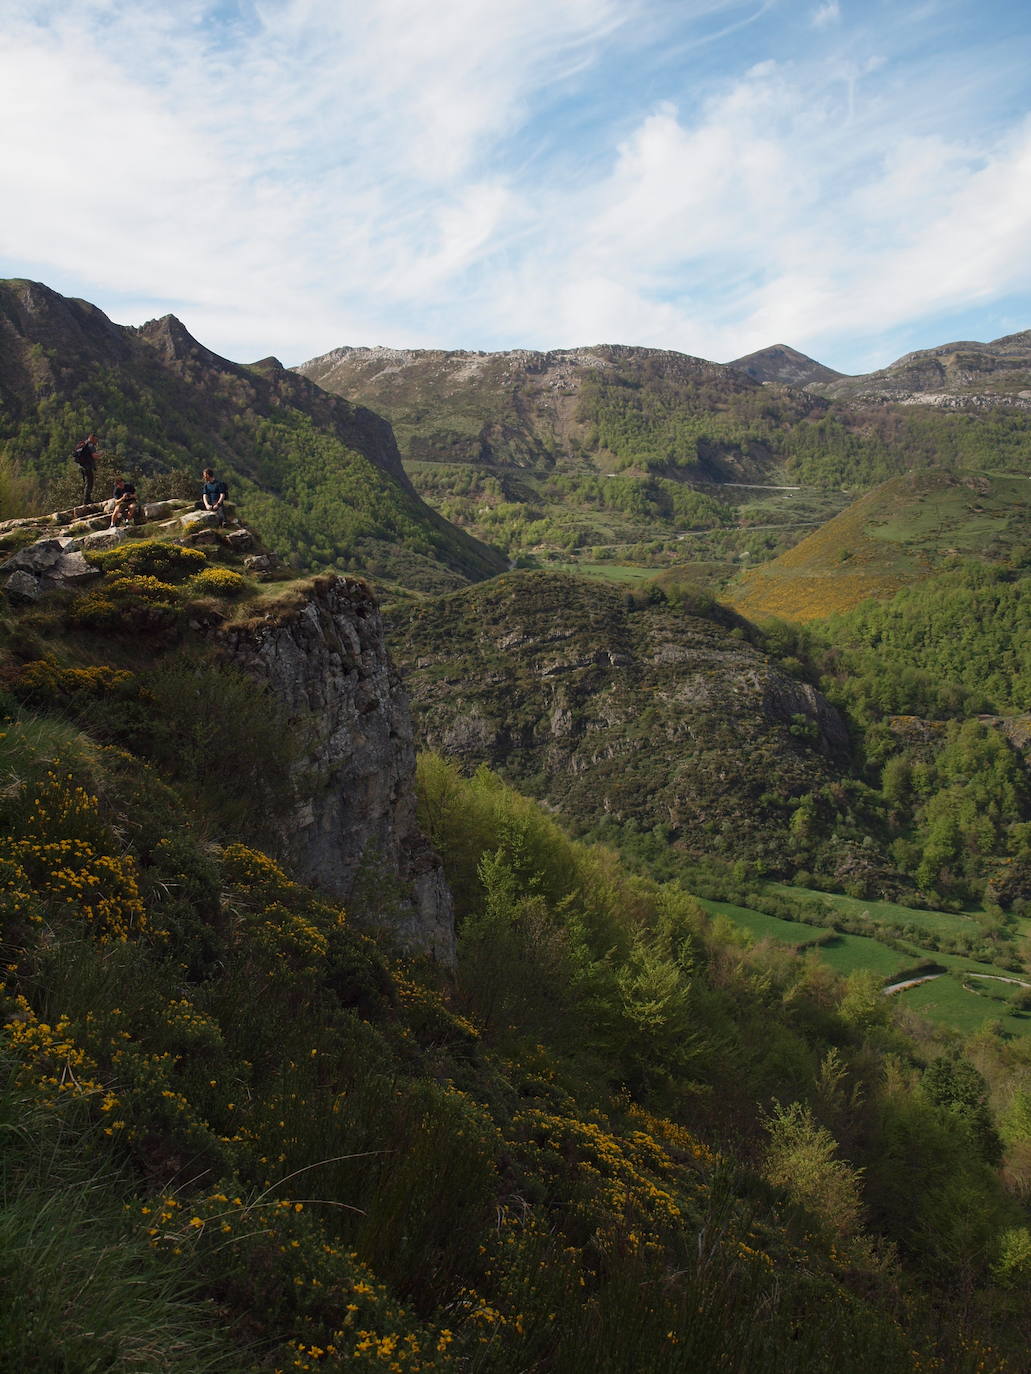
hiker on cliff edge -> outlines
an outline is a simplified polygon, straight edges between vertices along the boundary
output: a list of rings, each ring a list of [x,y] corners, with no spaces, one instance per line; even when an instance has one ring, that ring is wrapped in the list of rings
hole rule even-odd
[[[76,445],[73,451],[73,459],[80,468],[83,480],[83,493],[82,504],[90,504],[93,496],[93,486],[96,473],[96,460],[98,456],[102,456],[102,451],[98,449],[98,436],[92,433]]]
[[[202,500],[204,509],[215,514],[220,525],[225,525],[226,521],[225,505],[228,494],[226,483],[215,477],[214,471],[209,468],[203,471],[204,482],[202,490]]]
[[[134,484],[122,477],[118,477],[113,488],[113,497],[115,504],[112,510],[110,527],[115,528],[124,523],[138,523],[141,514],[139,499]]]

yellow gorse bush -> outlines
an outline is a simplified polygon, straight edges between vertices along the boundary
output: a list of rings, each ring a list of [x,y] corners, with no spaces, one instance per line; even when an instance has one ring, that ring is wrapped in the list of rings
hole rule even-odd
[[[124,940],[147,931],[150,926],[140,892],[136,864],[131,856],[105,853],[105,828],[100,818],[97,797],[51,772],[28,803],[19,833],[0,838],[0,883],[5,883],[7,904],[18,904],[35,897],[39,902],[29,918],[38,923],[45,917],[55,922],[70,918],[84,921],[92,934],[101,941]]]
[[[134,673],[100,664],[83,667],[60,667],[52,655],[23,664],[12,686],[20,699],[46,704],[66,696],[80,694],[92,697],[124,693],[136,683]]]
[[[247,588],[246,578],[231,569],[219,567],[208,567],[191,577],[187,585],[190,593],[196,595],[211,595],[228,598],[240,596]]]
[[[69,1020],[62,1016],[52,1023],[41,1021],[23,996],[15,998],[16,1008],[0,1032],[0,1044],[19,1066],[15,1079],[19,1087],[35,1090],[47,1099],[64,1094],[82,1096],[104,1094],[104,1088],[98,1080],[98,1067],[95,1061],[73,1038]]]
[[[655,1174],[672,1173],[674,1166],[665,1150],[646,1132],[635,1132],[628,1138],[619,1137],[594,1120],[568,1117],[533,1109],[518,1113],[511,1122],[517,1139],[535,1148],[539,1167],[549,1174],[571,1174],[587,1186],[588,1196],[605,1210],[610,1225],[647,1222],[660,1226],[678,1221],[683,1213],[669,1190],[656,1182]]]

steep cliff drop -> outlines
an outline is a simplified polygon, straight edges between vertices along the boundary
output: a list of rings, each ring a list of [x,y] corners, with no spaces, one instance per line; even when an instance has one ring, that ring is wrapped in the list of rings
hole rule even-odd
[[[282,845],[295,876],[348,904],[359,889],[371,919],[389,930],[406,950],[429,954],[445,966],[453,966],[455,947],[452,901],[440,859],[418,829],[415,812],[415,747],[409,706],[398,673],[387,655],[380,612],[368,587],[355,579],[334,576],[318,578],[302,598],[272,605],[264,618],[231,624],[219,632],[221,653],[234,665],[270,687],[298,732],[299,758],[295,775],[298,799],[282,826]],[[369,889],[378,893],[374,911],[368,899]]]

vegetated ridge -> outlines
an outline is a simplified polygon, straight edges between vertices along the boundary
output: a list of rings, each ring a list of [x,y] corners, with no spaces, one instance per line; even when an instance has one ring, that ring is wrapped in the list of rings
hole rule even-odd
[[[852,609],[868,598],[884,599],[962,556],[1001,562],[1027,547],[1031,501],[1031,477],[1007,473],[980,473],[927,468],[893,478],[871,490],[830,521],[769,562],[749,569],[727,589],[727,600],[745,617],[774,616],[803,623]]]
[[[192,338],[172,315],[137,328],[116,325],[90,303],[66,299],[39,283],[10,281],[0,284],[0,444],[11,470],[51,486],[68,478],[72,448],[89,430],[96,430],[110,456],[107,465],[127,469],[147,496],[176,470],[182,483],[195,484],[201,467],[214,466],[231,484],[232,494],[279,553],[301,569],[360,568],[390,582],[441,589],[495,573],[504,564],[499,555],[453,527],[421,501],[405,475],[389,423],[364,407],[328,394],[270,358],[245,368],[219,357]]]

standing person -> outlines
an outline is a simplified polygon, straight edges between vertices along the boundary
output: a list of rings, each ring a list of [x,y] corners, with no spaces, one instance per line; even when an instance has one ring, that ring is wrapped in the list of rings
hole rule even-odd
[[[216,514],[220,525],[224,525],[226,521],[225,505],[229,490],[224,482],[216,478],[213,470],[209,468],[203,471],[204,483],[202,490],[203,505],[205,509]]]
[[[91,433],[82,441],[76,445],[73,451],[73,459],[81,469],[83,481],[83,493],[82,504],[91,504],[93,493],[93,486],[96,473],[96,457],[101,456],[102,451],[98,449],[98,438],[96,434]]]

